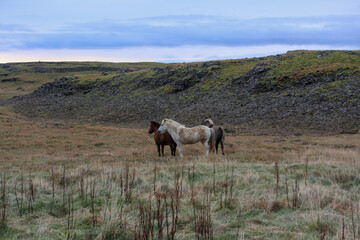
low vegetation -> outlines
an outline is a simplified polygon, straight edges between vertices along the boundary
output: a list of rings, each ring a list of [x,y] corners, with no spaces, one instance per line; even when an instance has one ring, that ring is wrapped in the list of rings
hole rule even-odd
[[[35,121],[14,113],[10,108],[1,107],[0,112],[0,163],[2,167],[0,174],[0,239],[213,239],[356,239],[360,237],[360,138],[360,134],[327,136],[243,136],[227,135],[225,147],[226,155],[205,157],[201,144],[184,146],[185,159],[170,157],[170,149],[166,148],[166,157],[159,158],[152,138],[145,129],[136,129],[76,124],[61,122]]]

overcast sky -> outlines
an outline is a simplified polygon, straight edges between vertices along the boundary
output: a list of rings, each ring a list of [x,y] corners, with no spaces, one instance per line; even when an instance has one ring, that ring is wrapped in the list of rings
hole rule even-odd
[[[195,61],[262,56],[286,52],[287,50],[304,49],[360,49],[360,0],[254,0],[250,1],[234,0],[184,0],[180,1],[150,0],[51,0],[0,0],[0,62],[27,61],[59,61],[63,60],[96,61],[150,61],[173,62]]]

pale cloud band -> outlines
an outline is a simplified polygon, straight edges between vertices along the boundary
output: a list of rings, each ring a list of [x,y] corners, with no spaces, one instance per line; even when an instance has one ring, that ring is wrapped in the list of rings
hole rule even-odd
[[[353,46],[339,46],[335,48],[329,45],[287,45],[282,45],[241,46],[212,46],[208,45],[190,46],[164,47],[133,47],[110,49],[43,49],[21,50],[0,53],[0,62],[44,61],[100,61],[123,62],[137,62],[141,61],[156,62],[186,62],[203,61],[221,59],[233,59],[249,57],[256,57],[269,55],[282,54],[289,50],[306,49],[322,50],[331,49],[352,50]]]

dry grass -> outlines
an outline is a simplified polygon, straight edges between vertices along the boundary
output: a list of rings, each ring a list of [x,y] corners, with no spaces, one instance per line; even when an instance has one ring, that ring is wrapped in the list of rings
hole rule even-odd
[[[131,129],[127,128],[33,121],[14,114],[10,109],[0,108],[0,146],[1,182],[0,197],[0,204],[6,213],[0,229],[0,238],[11,239],[23,238],[34,239],[60,238],[73,239],[95,238],[100,239],[131,239],[141,236],[149,236],[149,240],[161,236],[165,239],[191,239],[195,237],[202,239],[262,239],[341,239],[343,233],[348,238],[359,235],[360,145],[360,135],[314,136],[226,136],[225,157],[212,155],[206,159],[204,155],[205,150],[200,144],[185,146],[184,151],[186,157],[182,160],[170,157],[170,149],[166,148],[166,158],[159,158],[151,135],[147,134],[147,129]],[[19,209],[16,199],[23,199],[23,207]],[[147,219],[146,223],[140,224],[140,219]],[[279,162],[276,170],[274,162]],[[21,195],[22,184],[25,189]],[[341,224],[343,217],[345,228]],[[24,215],[19,216],[20,209]],[[179,207],[178,213],[175,206]]]
[[[84,163],[103,162],[111,163],[126,159],[145,161],[156,157],[156,149],[152,136],[147,133],[147,129],[141,129],[70,124],[33,121],[14,114],[11,110],[2,108],[0,115],[0,129],[1,139],[0,146],[2,158],[0,164],[10,171],[14,169],[14,159],[20,167],[28,168],[27,164],[32,166],[36,169],[40,169],[49,163],[65,163],[76,166]],[[358,160],[360,147],[360,134],[354,135],[343,135],[319,137],[305,136],[294,137],[252,136],[227,136],[225,153],[227,157],[240,161],[256,161],[273,162],[277,160],[296,161],[303,161],[306,157],[313,161],[328,161],[353,163]],[[194,145],[186,145],[184,151],[187,157],[192,158],[204,155],[204,148],[199,144]],[[170,151],[166,146],[166,154]]]

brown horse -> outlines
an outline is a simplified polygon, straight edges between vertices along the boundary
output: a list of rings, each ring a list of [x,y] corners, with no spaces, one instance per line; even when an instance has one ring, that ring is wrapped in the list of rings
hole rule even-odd
[[[218,146],[220,142],[221,146],[222,153],[224,156],[224,145],[225,133],[224,129],[220,126],[215,126],[212,120],[206,117],[204,121],[203,120],[202,125],[204,125],[208,127],[213,129],[215,132],[215,144],[216,154],[218,154]]]
[[[159,126],[160,128],[160,124],[154,121],[151,121],[151,124],[149,130],[148,129],[149,134],[152,134],[154,131],[154,139],[157,146],[159,157],[161,156],[160,151],[160,144],[162,149],[162,156],[164,156],[164,147],[165,145],[169,145],[171,150],[171,155],[174,156],[175,156],[176,152],[176,147],[177,145],[173,140],[170,134],[166,132],[167,133],[160,134],[158,131]]]

